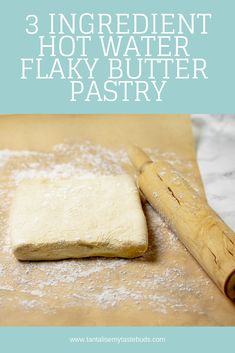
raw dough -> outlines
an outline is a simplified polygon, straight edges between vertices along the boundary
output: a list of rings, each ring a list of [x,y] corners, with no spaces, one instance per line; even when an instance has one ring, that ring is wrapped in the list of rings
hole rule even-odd
[[[142,255],[147,249],[148,241],[146,221],[142,208],[137,188],[132,178],[126,175],[118,176],[101,176],[89,179],[73,178],[61,180],[31,180],[23,181],[17,188],[10,215],[10,231],[14,255],[21,260],[51,260],[92,256],[123,257],[130,258]]]

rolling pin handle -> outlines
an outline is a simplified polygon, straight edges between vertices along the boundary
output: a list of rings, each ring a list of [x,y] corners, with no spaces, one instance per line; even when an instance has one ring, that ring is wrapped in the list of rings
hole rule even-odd
[[[152,161],[146,153],[138,147],[136,146],[130,146],[128,149],[128,155],[130,160],[137,171],[141,173],[143,170],[146,164],[152,163]]]

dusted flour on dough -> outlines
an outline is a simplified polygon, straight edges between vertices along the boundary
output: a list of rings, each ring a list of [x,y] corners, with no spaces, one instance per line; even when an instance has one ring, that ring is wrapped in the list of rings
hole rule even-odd
[[[10,231],[14,255],[21,260],[50,260],[96,256],[119,257],[130,258],[140,256],[146,251],[148,239],[146,222],[140,201],[138,191],[132,178],[126,174],[117,176],[99,176],[95,178],[83,179],[75,177],[66,179],[52,180],[26,180],[20,183],[16,191],[10,217]]]
[[[88,141],[81,144],[65,144],[55,145],[49,152],[29,151],[0,150],[0,197],[2,201],[0,205],[0,251],[2,268],[0,272],[0,305],[2,314],[0,320],[1,324],[9,323],[9,318],[4,313],[12,311],[25,313],[19,319],[13,314],[16,319],[13,324],[38,325],[39,314],[45,316],[49,322],[57,314],[56,324],[68,325],[68,317],[76,315],[76,323],[69,319],[70,324],[84,324],[82,314],[90,324],[94,324],[94,310],[98,310],[100,317],[104,317],[109,313],[115,317],[117,313],[126,312],[125,321],[129,316],[129,307],[136,311],[135,319],[131,318],[128,324],[142,325],[147,312],[151,311],[156,323],[169,323],[169,317],[175,317],[174,324],[179,324],[179,320],[185,324],[197,324],[214,325],[215,305],[220,305],[224,313],[231,311],[228,301],[221,300],[221,293],[215,289],[213,284],[161,218],[148,204],[143,205],[148,224],[149,240],[148,250],[143,256],[132,259],[98,257],[100,258],[73,259],[61,261],[37,262],[17,261],[12,253],[8,224],[8,216],[16,188],[24,180],[46,179],[52,181],[76,177],[87,179],[103,175],[119,175],[131,170],[125,149],[111,149]],[[155,160],[166,160],[177,168],[196,188],[197,180],[191,162],[179,159],[177,155],[147,148],[145,151]],[[62,309],[67,315],[59,315]],[[222,318],[221,322],[228,324],[227,320]],[[135,275],[138,266],[138,276]],[[231,320],[231,325],[235,322]]]

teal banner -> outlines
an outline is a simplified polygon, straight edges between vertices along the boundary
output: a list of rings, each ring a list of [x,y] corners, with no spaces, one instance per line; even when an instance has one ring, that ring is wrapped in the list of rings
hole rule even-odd
[[[189,353],[207,352],[220,353],[227,349],[232,350],[235,330],[234,328],[181,328],[177,327],[165,328],[124,327],[120,328],[108,327],[81,327],[42,328],[2,328],[0,331],[1,351],[9,353],[22,352],[27,353],[58,352],[56,353],[99,352],[105,353],[116,352],[154,352],[165,353],[174,352]]]
[[[235,66],[234,23],[235,3],[230,0],[201,0],[193,1],[185,0],[139,1],[75,0],[71,1],[63,0],[39,1],[22,0],[18,1],[9,0],[0,2],[1,45],[0,68],[0,114],[41,113],[211,113],[234,113],[234,92]]]

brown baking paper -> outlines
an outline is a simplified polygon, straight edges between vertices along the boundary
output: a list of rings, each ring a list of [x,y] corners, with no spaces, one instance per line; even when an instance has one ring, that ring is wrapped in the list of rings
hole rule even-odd
[[[149,228],[149,250],[143,257],[131,260],[97,258],[48,262],[18,262],[11,253],[8,225],[9,212],[16,185],[21,179],[38,177],[55,178],[66,178],[73,175],[85,177],[91,174],[119,174],[124,172],[134,174],[125,152],[127,145],[136,144],[143,148],[155,159],[165,159],[172,163],[203,196],[204,192],[196,160],[189,116],[183,115],[171,115],[159,116],[155,115],[65,116],[0,116],[0,123],[0,269],[0,325],[170,325],[235,325],[235,306],[217,288],[156,213],[147,203],[143,204]]]

